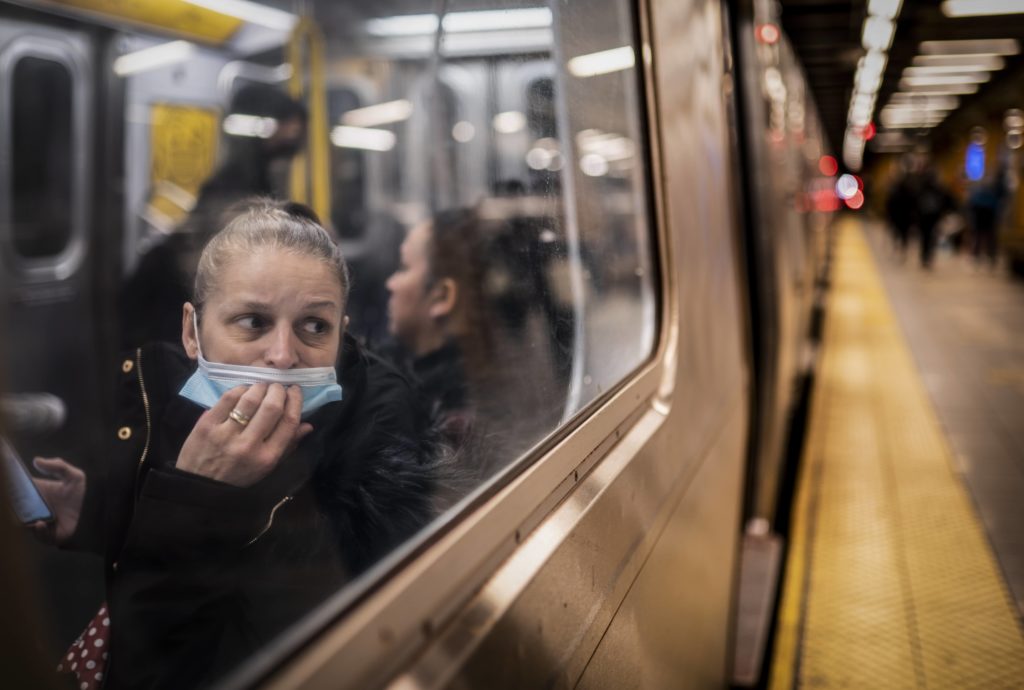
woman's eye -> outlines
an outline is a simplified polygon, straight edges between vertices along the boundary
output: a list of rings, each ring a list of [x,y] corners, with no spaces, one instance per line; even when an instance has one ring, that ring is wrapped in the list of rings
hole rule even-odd
[[[330,328],[329,324],[327,322],[317,319],[305,321],[302,325],[302,328],[304,332],[310,335],[322,335],[328,332]]]
[[[246,315],[236,319],[235,323],[244,329],[251,330],[259,330],[266,326],[266,321],[261,317],[257,315]]]

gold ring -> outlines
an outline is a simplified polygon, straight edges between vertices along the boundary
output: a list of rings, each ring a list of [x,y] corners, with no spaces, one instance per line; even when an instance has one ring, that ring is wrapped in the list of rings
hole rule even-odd
[[[236,422],[243,427],[247,426],[247,424],[251,421],[251,417],[247,416],[237,408],[234,408],[229,414],[229,418]]]

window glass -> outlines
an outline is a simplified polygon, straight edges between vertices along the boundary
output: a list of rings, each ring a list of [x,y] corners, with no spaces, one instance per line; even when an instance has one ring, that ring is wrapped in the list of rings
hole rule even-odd
[[[72,79],[65,65],[49,59],[27,56],[18,60],[12,71],[10,91],[12,114],[9,133],[12,155],[12,175],[11,229],[15,251],[24,258],[53,257],[67,246],[71,233],[72,108]]]
[[[656,280],[633,8],[624,0],[577,3],[450,0],[442,18],[431,0],[373,2],[303,2],[308,18],[277,10],[259,20],[206,17],[200,37],[194,16],[152,31],[126,24],[82,53],[117,56],[86,89],[105,105],[90,137],[114,133],[116,146],[97,146],[97,167],[113,175],[90,183],[96,206],[122,223],[93,233],[89,277],[44,295],[13,290],[7,380],[16,382],[1,400],[14,448],[24,457],[45,456],[35,477],[58,520],[26,530],[43,584],[54,662],[90,644],[111,653],[87,658],[115,686],[202,687],[231,671],[327,600],[352,601],[385,557],[461,518],[456,505],[505,481],[540,456],[534,450],[634,374],[651,357],[657,331]],[[70,74],[26,61],[32,82],[9,127],[25,142],[15,159],[28,170],[15,191],[17,207],[40,227],[66,226]],[[58,250],[68,232],[36,228],[18,242],[24,253]],[[55,375],[61,344],[81,353],[73,375]]]

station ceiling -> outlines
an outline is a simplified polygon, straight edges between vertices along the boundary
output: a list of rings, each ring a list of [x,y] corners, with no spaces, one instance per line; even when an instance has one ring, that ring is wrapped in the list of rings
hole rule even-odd
[[[833,150],[841,151],[858,59],[866,53],[861,44],[863,25],[868,12],[868,0],[780,0],[781,23],[803,65]],[[970,108],[972,103],[992,96],[997,91],[1010,89],[1019,90],[1020,73],[1024,71],[1024,13],[969,17],[950,17],[943,14],[941,0],[903,0],[882,83],[874,111],[876,116],[898,88],[903,71],[919,53],[921,42],[928,41],[1018,39],[1023,52],[1005,58],[1005,67],[996,73],[973,94],[962,96],[958,109],[932,130],[917,131],[916,135],[948,136],[948,129],[961,120],[956,117],[957,111]],[[1022,93],[1017,107],[1024,107],[1024,93]],[[1018,2],[1024,10],[1024,0]]]

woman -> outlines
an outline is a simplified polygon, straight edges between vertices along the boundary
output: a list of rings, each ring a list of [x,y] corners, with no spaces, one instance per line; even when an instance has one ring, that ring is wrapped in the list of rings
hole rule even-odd
[[[241,211],[204,249],[197,270],[194,299],[182,307],[182,350],[166,345],[142,347],[120,365],[120,418],[112,430],[106,477],[87,476],[63,459],[39,459],[36,465],[54,479],[37,481],[57,516],[55,524],[33,526],[39,534],[66,547],[97,549],[106,559],[107,605],[63,663],[68,669],[84,650],[94,664],[105,664],[100,680],[107,687],[197,687],[222,675],[430,520],[443,462],[434,453],[405,379],[345,334],[348,275],[342,255],[310,211],[302,206],[259,200]]]
[[[488,267],[482,244],[483,227],[476,212],[470,209],[454,209],[439,213],[431,220],[411,228],[400,248],[400,263],[397,271],[388,278],[388,329],[399,345],[427,403],[432,408],[446,437],[456,444],[464,443],[484,391],[470,391],[470,381],[479,385],[485,376],[496,369],[489,312],[482,293]]]

